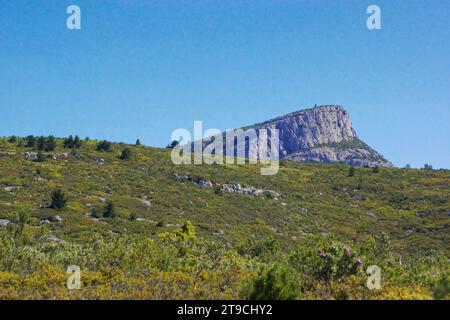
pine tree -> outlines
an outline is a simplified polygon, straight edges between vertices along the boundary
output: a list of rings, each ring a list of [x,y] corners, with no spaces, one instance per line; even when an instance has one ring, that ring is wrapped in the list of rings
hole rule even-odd
[[[64,209],[67,203],[68,199],[65,193],[60,189],[56,189],[56,190],[52,192],[51,199],[51,206],[53,209],[60,210]]]
[[[66,148],[73,148],[73,146],[74,140],[72,135],[71,134],[68,138],[64,139],[63,143],[63,147]]]
[[[30,135],[26,137],[27,142],[26,143],[26,147],[31,148],[33,148],[34,147],[36,142],[36,138],[32,135]]]
[[[175,140],[171,142],[166,148],[168,149],[172,149],[176,146],[179,145],[179,142]]]
[[[112,201],[108,201],[105,206],[103,212],[103,217],[108,218],[114,218],[116,215],[115,210],[115,206],[113,202]]]
[[[124,148],[122,151],[120,158],[122,160],[126,160],[130,158],[131,154],[131,150],[128,148]]]
[[[97,151],[104,151],[106,152],[111,151],[111,146],[112,146],[111,142],[110,142],[106,140],[102,140],[102,141],[98,143],[97,147]]]
[[[73,142],[73,148],[76,148],[77,149],[81,147],[82,146],[82,142],[78,135],[76,135]]]
[[[41,151],[44,150],[44,149],[46,145],[46,141],[45,137],[41,136],[37,139],[36,146],[37,150]]]
[[[353,177],[355,173],[355,168],[354,166],[350,166],[348,174],[348,177]]]
[[[54,151],[56,148],[56,141],[54,137],[50,135],[51,136],[48,136],[45,142],[45,146],[44,150],[48,152],[50,151]]]

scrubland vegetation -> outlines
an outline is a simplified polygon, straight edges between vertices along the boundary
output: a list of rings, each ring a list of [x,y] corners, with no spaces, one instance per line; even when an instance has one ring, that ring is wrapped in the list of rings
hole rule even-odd
[[[200,165],[174,166],[170,160],[170,150],[145,147],[138,143],[131,145],[75,138],[11,138],[0,139],[0,220],[0,299],[346,299],[448,299],[450,287],[449,264],[450,172],[446,170],[381,168],[354,168],[341,164],[329,165],[282,162],[279,173],[274,176],[261,176],[258,165]],[[219,184],[234,183],[276,191],[281,197],[258,197],[226,192],[218,188],[203,188],[193,183],[181,182],[173,178],[174,173]],[[81,267],[81,290],[68,290],[66,269],[70,264]],[[366,270],[372,264],[381,268],[381,289],[368,291]],[[40,161],[24,154],[25,152],[40,152]]]

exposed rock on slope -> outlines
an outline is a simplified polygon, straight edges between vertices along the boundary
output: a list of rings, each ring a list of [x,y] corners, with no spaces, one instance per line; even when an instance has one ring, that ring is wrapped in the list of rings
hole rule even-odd
[[[240,184],[231,183],[225,184],[212,183],[211,181],[199,178],[195,179],[188,176],[176,174],[175,172],[172,177],[181,182],[189,182],[194,184],[202,188],[211,188],[215,187],[223,191],[230,193],[238,193],[250,196],[260,197],[261,196],[265,196],[270,198],[277,199],[282,195],[272,190],[257,189],[251,186],[243,186]]]
[[[375,166],[390,167],[393,165],[381,155],[360,140],[354,130],[348,113],[343,107],[336,105],[327,105],[299,111],[267,121],[243,128],[244,130],[255,129],[257,133],[259,129],[278,129],[280,146],[279,151],[280,159],[305,162],[322,162],[326,163],[337,162],[342,162],[351,164],[357,166]],[[258,144],[255,137],[249,137],[253,150],[257,149]],[[245,139],[238,139],[237,149],[241,148]],[[249,148],[247,144],[245,147],[247,158]]]

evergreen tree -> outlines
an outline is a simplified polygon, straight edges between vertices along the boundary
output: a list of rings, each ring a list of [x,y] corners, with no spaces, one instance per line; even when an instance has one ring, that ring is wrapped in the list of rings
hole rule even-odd
[[[348,177],[350,177],[354,176],[355,172],[355,168],[354,166],[350,166],[348,174]]]
[[[51,206],[53,209],[60,210],[64,209],[67,203],[68,199],[65,193],[60,189],[57,189],[53,191],[51,197]]]
[[[120,158],[121,160],[125,160],[130,158],[132,152],[131,151],[129,148],[124,148],[122,151]]]
[[[74,140],[72,135],[71,134],[68,138],[64,139],[63,143],[63,147],[66,148],[73,148],[73,146]]]
[[[140,139],[137,139],[135,145],[137,146],[141,146],[141,144]]]
[[[113,218],[116,216],[115,207],[114,203],[112,201],[108,201],[105,206],[103,212],[103,217],[108,218]]]
[[[97,144],[97,151],[102,151],[107,152],[111,151],[111,146],[112,146],[111,142],[110,142],[106,140],[103,140]]]
[[[44,136],[40,136],[37,140],[36,142],[36,146],[37,150],[41,151],[45,149],[46,144],[46,140]]]
[[[166,148],[168,149],[172,149],[176,146],[179,145],[179,142],[175,140],[171,142]]]
[[[50,151],[54,151],[56,148],[56,141],[54,137],[50,135],[51,136],[48,136],[45,142],[45,146],[44,150],[48,152]]]
[[[287,266],[280,264],[275,264],[267,268],[250,280],[250,281],[244,289],[244,294],[248,299],[255,300],[291,300],[297,298],[300,290],[298,281],[294,273]]]
[[[64,140],[63,144],[64,148],[76,149],[81,147],[82,143],[79,137],[76,134],[75,139],[71,134],[68,138],[64,139]]]
[[[32,135],[30,135],[26,137],[27,142],[26,143],[26,147],[31,148],[33,148],[34,147],[36,143],[36,138]]]
[[[77,134],[74,138],[73,144],[73,148],[76,148],[77,149],[81,147],[82,146],[82,142],[78,135]]]

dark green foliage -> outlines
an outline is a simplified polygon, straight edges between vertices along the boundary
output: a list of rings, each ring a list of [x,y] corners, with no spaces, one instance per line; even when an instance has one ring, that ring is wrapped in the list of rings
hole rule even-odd
[[[130,221],[135,221],[138,217],[136,213],[135,212],[131,212],[129,216]]]
[[[46,138],[44,136],[40,136],[37,140],[36,143],[36,149],[40,151],[43,151],[45,149],[46,143]]]
[[[76,149],[81,147],[82,143],[82,142],[78,136],[76,135],[74,138],[71,134],[68,138],[64,139],[63,143],[63,147],[65,148]]]
[[[395,204],[400,204],[408,199],[408,197],[405,193],[401,192],[396,192],[392,194],[391,198],[391,202]]]
[[[290,300],[298,298],[299,292],[299,282],[295,272],[292,272],[287,266],[280,264],[273,264],[273,265],[264,270],[258,275],[252,279],[250,281],[243,289],[243,294],[247,299],[256,300]]]
[[[101,140],[97,145],[97,151],[100,151],[107,152],[111,151],[112,147],[112,143],[106,140]]]
[[[114,218],[116,215],[115,206],[113,202],[111,201],[107,201],[103,211],[103,217],[108,218]]]
[[[135,143],[136,146],[141,146],[141,144],[140,139],[137,139]]]
[[[280,248],[278,243],[276,239],[271,237],[261,241],[257,241],[248,239],[244,244],[238,247],[238,251],[240,254],[260,259],[262,261],[271,261],[277,258],[278,253]]]
[[[46,142],[45,151],[49,152],[50,151],[54,151],[56,148],[56,141],[54,137],[53,136],[49,136],[46,140]]]
[[[97,219],[102,217],[103,215],[103,213],[104,209],[98,206],[97,206],[93,208],[91,212],[91,217],[96,218],[97,218]]]
[[[336,241],[326,239],[318,243],[309,247],[300,247],[290,258],[290,264],[300,272],[304,274],[316,277],[328,282],[331,280],[337,280],[343,277],[356,274],[363,261],[359,254],[355,249]]]
[[[122,160],[126,160],[130,158],[132,154],[131,150],[128,148],[124,148],[121,153],[120,158]]]
[[[425,164],[423,168],[425,170],[433,170],[433,168],[431,164]]]
[[[53,136],[49,136],[46,138],[42,136],[38,138],[36,142],[36,149],[40,151],[48,151],[46,152],[54,151],[56,148],[56,141],[54,137]]]
[[[355,168],[354,166],[350,166],[348,173],[348,177],[353,177],[355,173]]]
[[[57,189],[53,191],[51,197],[51,207],[54,209],[58,210],[62,210],[65,208],[68,201],[68,197],[67,196],[62,189]]]
[[[27,209],[21,209],[15,214],[13,219],[9,225],[6,227],[8,227],[8,231],[12,234],[13,239],[17,240],[15,241],[19,241],[22,239],[23,233],[25,226],[29,221],[31,216],[30,211]]]
[[[214,185],[214,193],[217,195],[223,195],[223,191],[221,187],[216,185],[215,187]]]
[[[162,221],[158,221],[156,225],[156,227],[160,228],[164,227],[164,222]]]
[[[16,136],[12,135],[14,136],[11,136],[8,140],[9,143],[15,143],[17,140]]]
[[[37,153],[37,157],[36,160],[33,161],[37,162],[45,162],[46,158],[44,154],[40,151]]]
[[[168,149],[172,149],[176,146],[179,145],[179,142],[175,140],[173,141],[168,145],[167,146],[166,148]]]
[[[433,284],[433,292],[434,298],[439,300],[442,299],[446,299],[450,298],[450,274],[449,273],[445,274]]]
[[[30,135],[26,137],[26,147],[31,148],[33,148],[34,147],[36,143],[36,138],[32,135]]]
[[[379,173],[380,172],[380,168],[377,166],[376,166],[372,168],[372,172],[375,173]]]

